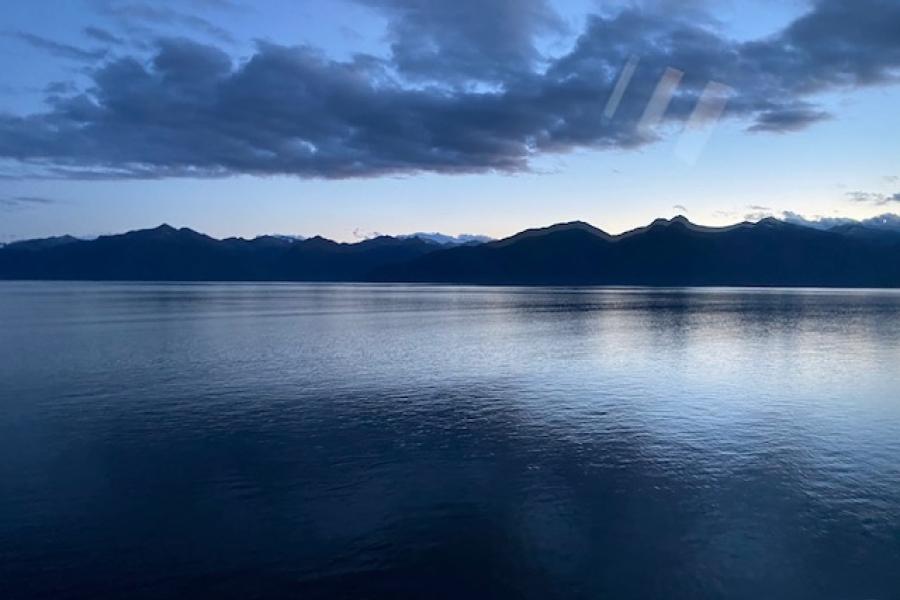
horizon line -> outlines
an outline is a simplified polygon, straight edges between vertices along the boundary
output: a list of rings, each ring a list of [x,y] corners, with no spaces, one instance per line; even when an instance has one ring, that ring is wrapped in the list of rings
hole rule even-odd
[[[479,242],[483,243],[500,242],[533,232],[539,232],[567,226],[585,226],[595,230],[599,234],[617,238],[640,232],[656,224],[682,222],[697,228],[709,231],[726,231],[740,226],[753,225],[772,220],[792,225],[827,230],[841,225],[854,224],[869,226],[878,221],[886,224],[888,219],[895,218],[900,230],[900,214],[889,212],[863,219],[847,217],[817,217],[809,219],[791,211],[783,211],[780,217],[773,214],[761,215],[757,218],[748,218],[726,225],[707,225],[693,221],[682,213],[669,218],[658,217],[646,224],[636,226],[617,232],[611,232],[584,220],[561,221],[547,225],[529,227],[501,237],[497,237],[476,233],[460,233],[452,234],[439,231],[421,231],[394,234],[374,232],[351,241],[336,240],[320,234],[307,235],[269,232],[247,237],[236,235],[220,237],[205,233],[201,229],[185,225],[173,226],[168,221],[152,227],[141,227],[118,232],[108,232],[95,235],[76,235],[68,233],[38,237],[26,237],[0,242],[0,248],[24,242],[71,237],[81,241],[91,241],[106,237],[112,237],[167,228],[176,231],[189,231],[217,241],[237,240],[250,241],[268,237],[291,239],[298,241],[320,239],[343,245],[352,245],[382,238],[398,239],[440,237],[449,240],[444,242],[433,241],[440,244]]]

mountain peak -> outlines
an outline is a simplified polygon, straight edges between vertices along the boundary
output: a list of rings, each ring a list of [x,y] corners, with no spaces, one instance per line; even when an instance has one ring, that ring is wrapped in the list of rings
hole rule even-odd
[[[588,230],[592,232],[599,232],[603,233],[601,230],[588,223],[584,221],[577,220],[572,222],[561,223],[550,227],[550,229],[571,229]]]
[[[437,232],[416,232],[416,233],[401,235],[397,237],[401,239],[417,238],[421,240],[443,246],[466,245],[475,245],[495,241],[488,236],[473,234],[460,234],[455,236],[444,234]]]
[[[71,238],[28,242],[34,252],[22,252],[13,246],[0,250],[0,279],[182,280],[391,281],[503,284],[572,285],[771,285],[900,287],[896,256],[900,246],[900,233],[857,226],[825,231],[772,219],[717,228],[698,226],[681,216],[656,220],[650,225],[613,237],[580,220],[527,231],[501,241],[467,247],[446,247],[416,239],[381,237],[355,244],[344,244],[318,237],[294,244],[264,237],[257,244],[232,239],[219,241],[186,228],[178,229],[168,225],[77,243]],[[801,257],[785,263],[783,256]]]
[[[682,215],[678,215],[670,219],[662,218],[655,219],[650,225],[650,227],[667,227],[675,225],[692,228],[698,227],[686,217]]]
[[[573,222],[560,223],[544,228],[529,229],[506,239],[490,244],[495,247],[502,247],[520,241],[524,239],[542,237],[548,235],[577,231],[583,232],[607,240],[612,239],[612,236],[588,223],[583,221],[571,221]]]
[[[57,247],[81,241],[70,235],[64,235],[62,236],[38,239],[13,241],[3,247],[25,250],[39,250]]]
[[[122,235],[138,236],[142,237],[149,236],[170,235],[176,233],[177,229],[168,224],[164,223],[154,228],[132,230]],[[103,237],[116,237],[118,234],[111,234]]]
[[[328,239],[320,235],[316,235],[296,243],[294,246],[301,246],[305,248],[332,248],[342,246],[338,242]]]
[[[157,227],[150,229],[134,230],[121,235],[114,235],[100,236],[105,239],[124,237],[127,239],[149,241],[156,241],[161,242],[173,240],[205,240],[214,241],[210,237],[188,228],[177,229],[169,224],[165,223]]]

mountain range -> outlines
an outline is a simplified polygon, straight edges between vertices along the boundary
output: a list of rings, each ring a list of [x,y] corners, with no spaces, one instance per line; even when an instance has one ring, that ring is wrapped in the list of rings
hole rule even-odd
[[[268,235],[251,240],[233,238],[218,240],[186,228],[176,229],[168,225],[85,241],[68,236],[12,243],[0,249],[0,279],[52,280],[398,282],[509,285],[776,286],[853,287],[900,287],[900,231],[846,222],[827,229],[786,222],[772,218],[720,228],[702,227],[683,217],[657,220],[647,226],[614,236],[584,222],[574,222],[525,231],[500,241],[450,240],[444,236],[378,237],[352,244],[340,243],[318,237],[305,239]]]

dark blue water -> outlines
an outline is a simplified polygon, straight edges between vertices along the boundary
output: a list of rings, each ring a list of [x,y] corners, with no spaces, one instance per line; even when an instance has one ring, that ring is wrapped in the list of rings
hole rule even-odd
[[[900,293],[871,291],[519,289],[287,285],[192,285],[0,283],[0,598],[366,598],[863,599],[900,599]]]

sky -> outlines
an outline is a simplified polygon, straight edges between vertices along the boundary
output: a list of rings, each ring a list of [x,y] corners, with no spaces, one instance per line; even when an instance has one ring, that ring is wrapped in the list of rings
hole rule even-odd
[[[677,213],[703,224],[718,225],[788,214],[813,219],[844,217],[863,219],[900,210],[900,4],[895,0],[453,0],[156,0],[36,0],[4,6],[0,25],[0,242],[65,234],[92,236],[168,224],[189,227],[219,237],[267,234],[323,235],[339,241],[423,231],[503,237],[527,228],[583,219],[614,234]]]

